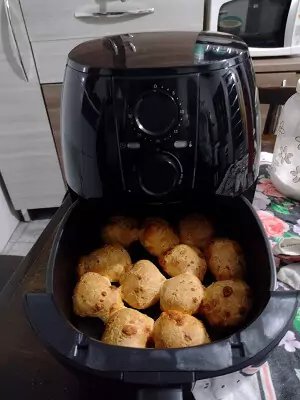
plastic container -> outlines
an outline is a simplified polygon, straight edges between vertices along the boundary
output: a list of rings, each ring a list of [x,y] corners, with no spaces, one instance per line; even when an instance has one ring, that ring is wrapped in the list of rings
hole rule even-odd
[[[284,107],[277,130],[277,137],[274,150],[273,160],[270,172],[270,176],[273,184],[281,193],[288,197],[298,200],[300,200],[300,78],[297,83],[296,92],[294,95],[289,98]]]

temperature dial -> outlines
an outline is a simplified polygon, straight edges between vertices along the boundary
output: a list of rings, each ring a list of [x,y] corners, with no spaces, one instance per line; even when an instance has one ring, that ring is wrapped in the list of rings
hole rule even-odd
[[[182,173],[181,165],[177,158],[170,154],[162,152],[163,153],[156,153],[144,159],[142,163],[139,167],[139,184],[145,193],[155,196],[161,196],[170,193],[180,181]]]
[[[141,131],[153,137],[161,137],[168,134],[179,122],[179,110],[175,99],[168,93],[162,90],[153,90],[141,96],[135,107],[135,121]]]

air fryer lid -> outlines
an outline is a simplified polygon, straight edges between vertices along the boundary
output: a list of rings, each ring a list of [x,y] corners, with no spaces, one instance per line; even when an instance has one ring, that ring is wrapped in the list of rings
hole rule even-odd
[[[169,349],[140,349],[121,347],[104,344],[94,338],[102,336],[98,330],[98,336],[92,337],[92,331],[84,325],[92,319],[81,319],[81,322],[76,321],[72,312],[71,299],[75,282],[72,278],[78,256],[92,249],[98,241],[99,223],[109,215],[127,210],[128,214],[138,216],[139,208],[134,205],[117,208],[113,205],[98,203],[94,206],[89,202],[75,202],[65,216],[56,235],[49,262],[47,280],[47,294],[29,294],[26,298],[26,307],[30,322],[40,338],[54,353],[74,367],[98,374],[103,372],[120,373],[125,381],[137,383],[144,379],[148,384],[171,384],[170,380],[174,378],[178,384],[200,379],[205,379],[240,370],[250,365],[260,364],[285,333],[287,324],[293,316],[297,302],[297,292],[274,292],[275,274],[272,254],[268,242],[258,218],[250,203],[242,197],[235,199],[221,198],[214,201],[209,199],[205,206],[198,198],[193,204],[187,203],[181,206],[175,204],[161,205],[152,211],[144,207],[142,211],[148,215],[165,216],[168,220],[176,212],[176,218],[180,218],[180,209],[186,212],[206,210],[218,220],[230,237],[238,238],[244,249],[249,272],[247,280],[254,290],[256,302],[256,310],[246,325],[239,332],[210,344],[191,348]]]
[[[209,69],[217,69],[242,62],[244,58],[249,56],[247,45],[240,39],[234,36],[228,34],[203,32],[199,34],[195,32],[153,32],[151,33],[143,33],[108,36],[103,38],[85,42],[73,49],[69,54],[68,65],[77,71],[87,72],[90,68],[95,69],[115,70],[122,69],[143,69],[176,68],[180,67],[187,68],[197,66],[197,70],[209,65]],[[199,50],[201,54],[199,59]]]

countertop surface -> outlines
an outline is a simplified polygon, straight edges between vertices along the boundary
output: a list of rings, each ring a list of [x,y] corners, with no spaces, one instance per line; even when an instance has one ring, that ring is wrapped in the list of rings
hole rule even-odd
[[[270,58],[272,57],[266,58],[252,58],[254,66],[255,73],[282,72],[300,72],[300,57],[298,56],[296,57],[284,57]]]

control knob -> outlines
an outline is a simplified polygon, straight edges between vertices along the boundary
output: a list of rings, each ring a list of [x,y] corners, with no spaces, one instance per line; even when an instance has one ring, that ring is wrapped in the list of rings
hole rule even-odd
[[[172,129],[178,125],[179,119],[179,108],[174,98],[168,93],[162,90],[152,90],[142,95],[135,106],[134,117],[137,125],[141,131],[150,136],[155,137],[162,137],[169,134]]]
[[[139,167],[139,184],[143,191],[148,194],[154,196],[161,196],[170,193],[177,185],[180,181],[182,172],[181,165],[177,158],[170,153],[162,152],[157,152],[145,158]]]

